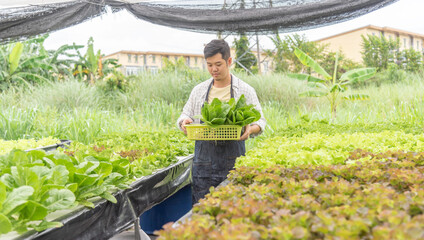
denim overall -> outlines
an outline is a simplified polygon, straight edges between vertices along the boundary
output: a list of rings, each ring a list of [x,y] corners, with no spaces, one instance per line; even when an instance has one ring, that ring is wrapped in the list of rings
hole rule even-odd
[[[225,180],[230,170],[234,168],[236,158],[242,155],[245,155],[245,141],[231,140],[220,141],[208,140],[206,141],[195,141],[195,151],[192,169],[192,194],[193,204],[197,203],[199,199],[203,198],[208,193],[211,186],[215,187]],[[205,102],[208,101],[209,92],[214,82],[213,80],[209,87],[206,95]],[[231,98],[234,98],[232,83],[232,78],[231,81]]]

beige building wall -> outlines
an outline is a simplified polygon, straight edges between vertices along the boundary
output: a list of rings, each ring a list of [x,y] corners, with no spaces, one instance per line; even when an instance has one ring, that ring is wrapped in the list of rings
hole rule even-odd
[[[357,31],[352,31],[341,34],[337,36],[327,38],[322,40],[318,40],[319,43],[328,45],[328,49],[332,51],[341,51],[349,58],[357,62],[362,62],[361,47],[358,43],[362,42],[361,35],[365,35],[370,33],[365,29],[361,29]]]
[[[370,25],[363,27],[342,33],[315,41],[322,44],[328,44],[328,49],[331,51],[336,51],[341,50],[346,56],[348,58],[356,62],[362,63],[362,53],[361,55],[363,41],[361,36],[373,35],[378,36],[383,35],[388,39],[392,38],[393,39],[399,38],[399,42],[400,44],[399,49],[400,51],[411,48],[415,50],[423,52],[424,40],[424,35],[405,31],[397,29],[386,27],[381,27]]]
[[[155,73],[163,67],[165,58],[175,63],[179,58],[183,57],[185,61],[186,65],[193,69],[207,70],[206,62],[205,62],[203,54],[187,54],[181,53],[159,52],[126,51],[124,50],[103,57],[103,59],[117,59],[119,64],[121,65],[121,71],[126,75],[135,75],[145,71],[149,71]],[[271,72],[273,68],[272,59],[266,56],[265,52],[261,52],[260,60],[261,62],[261,73],[265,74]],[[235,54],[235,50],[231,48],[231,55],[234,59]],[[235,62],[233,61],[231,68],[235,68]],[[251,52],[256,56],[257,56],[256,50]]]
[[[155,73],[164,66],[164,57],[175,63],[178,58],[184,58],[186,65],[193,69],[206,69],[206,65],[202,54],[187,54],[181,53],[159,52],[152,52],[130,51],[124,51],[124,50],[103,57],[103,59],[117,59],[119,64],[121,65],[121,71],[126,75],[134,75],[145,71],[149,71]]]

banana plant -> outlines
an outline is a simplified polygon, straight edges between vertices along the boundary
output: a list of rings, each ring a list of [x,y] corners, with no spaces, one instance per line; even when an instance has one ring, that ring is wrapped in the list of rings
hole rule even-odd
[[[75,69],[73,73],[74,76],[79,76],[80,79],[82,79],[86,76],[91,84],[94,84],[95,80],[100,77],[98,76],[100,75],[98,70],[101,63],[100,58],[101,58],[100,49],[95,55],[94,50],[93,43],[94,41],[92,37],[90,37],[87,44],[87,50],[85,54],[83,55],[78,51],[77,51],[79,58],[79,62],[75,65]]]
[[[92,85],[95,81],[102,78],[109,73],[114,71],[119,66],[116,59],[112,59],[102,60],[102,55],[100,49],[95,54],[93,43],[95,42],[91,36],[88,41],[86,54],[82,55],[78,50],[79,62],[75,65],[75,69],[73,73],[74,76],[78,76],[80,79],[84,79],[86,76]]]
[[[364,68],[354,69],[343,73],[339,79],[337,79],[338,53],[336,55],[333,74],[331,75],[324,70],[317,62],[297,47],[294,52],[296,56],[302,64],[312,69],[316,74],[311,74],[292,73],[287,75],[290,77],[299,80],[306,81],[310,89],[299,94],[299,96],[306,97],[325,97],[329,100],[331,109],[332,119],[336,119],[337,109],[338,105],[344,100],[365,100],[369,99],[369,96],[365,94],[358,94],[342,95],[353,83],[365,81],[374,76],[376,72],[376,68]]]
[[[40,36],[21,42],[11,43],[4,45],[0,45],[0,90],[3,90],[13,85],[24,84],[30,86],[34,83],[47,82],[54,80],[63,74],[70,75],[70,71],[69,70],[75,62],[73,58],[77,55],[71,52],[84,46],[65,45],[56,50],[46,50],[44,47],[44,42],[48,35],[47,35]]]
[[[48,64],[54,67],[54,71],[58,73],[59,74],[66,76],[71,76],[72,74],[72,66],[76,65],[78,62],[74,59],[79,56],[76,53],[77,50],[84,47],[83,45],[69,45],[65,44],[67,45],[62,45],[62,46],[55,50],[47,50],[47,53],[49,57],[48,62]]]
[[[0,74],[0,81],[1,89],[4,89],[11,85],[18,83],[23,83],[29,86],[31,81],[42,81],[40,80],[48,81],[48,79],[33,69],[40,69],[42,68],[47,69],[51,68],[48,66],[43,64],[43,60],[46,56],[35,56],[37,55],[28,56],[27,54],[23,54],[24,50],[24,43],[18,42],[7,46],[0,48],[0,63],[1,67]]]

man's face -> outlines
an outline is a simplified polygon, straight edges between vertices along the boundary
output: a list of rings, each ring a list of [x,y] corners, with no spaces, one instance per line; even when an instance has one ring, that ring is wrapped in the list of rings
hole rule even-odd
[[[215,81],[224,81],[228,79],[229,75],[229,67],[231,64],[231,60],[232,62],[231,56],[226,62],[222,57],[222,53],[218,53],[208,58],[206,58],[207,67],[209,72]]]

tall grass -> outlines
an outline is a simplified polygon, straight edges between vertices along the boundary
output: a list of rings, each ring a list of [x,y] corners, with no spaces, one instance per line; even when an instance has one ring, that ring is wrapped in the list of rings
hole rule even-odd
[[[89,85],[84,82],[81,82],[75,79],[70,79],[66,81],[55,82],[43,85],[33,89],[23,100],[27,106],[48,107],[59,110],[71,110],[77,108],[84,108],[95,109],[103,99],[102,93],[94,86]]]
[[[34,124],[33,124],[37,113],[37,109],[20,109],[13,106],[8,108],[4,109],[0,112],[0,138],[7,140],[25,138],[30,138],[35,129]]]
[[[171,73],[161,72],[161,73],[154,75],[146,73],[130,81],[130,86],[126,96],[130,96],[130,105],[137,105],[133,103],[145,100],[164,101],[168,103],[184,104],[188,97],[193,87],[197,84],[211,77],[205,72],[200,72],[195,75],[189,75],[179,72]]]
[[[269,102],[276,102],[288,111],[296,110],[297,106],[308,103],[308,99],[301,98],[298,94],[301,92],[306,90],[306,85],[300,81],[294,80],[289,78],[283,74],[272,74],[263,76],[259,75],[249,75],[238,73],[237,76],[246,82],[254,88],[257,94],[260,101],[264,103]]]
[[[152,102],[147,104],[143,110],[130,112],[101,111],[95,109],[81,108],[68,111],[58,111],[52,108],[36,109],[25,108],[23,109],[10,108],[4,109],[0,115],[0,138],[8,140],[27,138],[34,138],[38,139],[43,137],[50,136],[62,139],[70,139],[85,143],[89,143],[101,135],[119,132],[131,132],[150,129],[168,129],[173,127],[179,115],[179,110],[171,105]]]

